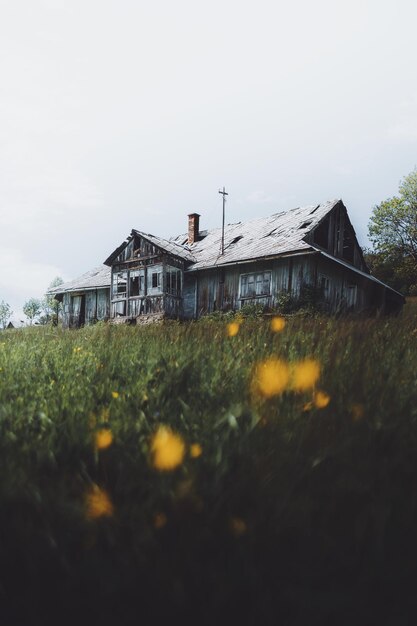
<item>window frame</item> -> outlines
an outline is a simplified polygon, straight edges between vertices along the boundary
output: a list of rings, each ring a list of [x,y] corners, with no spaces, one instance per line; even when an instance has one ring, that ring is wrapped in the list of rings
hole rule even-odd
[[[112,276],[112,300],[116,300],[123,299],[127,297],[128,282],[128,270],[119,270],[121,271],[114,272]],[[125,288],[124,291],[120,291],[119,288],[123,284]],[[120,277],[124,275],[124,279],[120,280]]]
[[[180,296],[182,292],[182,273],[181,269],[173,266],[166,266],[166,281],[165,290],[167,294],[175,296]]]
[[[240,300],[261,298],[270,297],[272,292],[272,270],[262,270],[264,271],[252,272],[248,272],[240,275],[239,280],[239,296]],[[261,283],[264,285],[266,281],[265,276],[268,275],[268,291],[264,291],[262,286],[262,289],[261,293],[257,293],[257,285]],[[253,284],[254,293],[248,293],[248,288],[249,284]],[[263,275],[262,281],[259,280],[259,276]],[[254,279],[249,283],[249,277]],[[244,279],[246,279],[244,284]]]

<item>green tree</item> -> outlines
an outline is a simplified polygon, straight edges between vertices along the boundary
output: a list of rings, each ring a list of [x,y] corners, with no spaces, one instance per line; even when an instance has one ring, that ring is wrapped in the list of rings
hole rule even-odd
[[[42,304],[40,299],[34,298],[30,298],[23,306],[23,312],[29,320],[31,326],[35,319],[40,313],[42,309]]]
[[[369,237],[373,244],[374,248],[373,252],[368,251],[367,259],[375,276],[407,294],[413,290],[413,285],[417,285],[417,168],[401,181],[398,195],[383,201],[378,205],[374,207],[369,226]]]
[[[13,314],[13,313],[9,304],[2,300],[0,303],[0,327],[4,329],[6,327],[9,320]]]
[[[55,299],[54,295],[47,293],[52,289],[61,285],[65,281],[60,277],[56,277],[50,284],[47,292],[41,302],[42,311],[43,315],[41,316],[39,320],[41,324],[53,323],[54,325],[58,324],[60,316],[62,309],[62,303]]]

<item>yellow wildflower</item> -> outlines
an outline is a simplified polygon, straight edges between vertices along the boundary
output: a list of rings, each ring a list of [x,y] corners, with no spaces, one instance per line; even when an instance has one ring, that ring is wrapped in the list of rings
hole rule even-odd
[[[291,387],[297,391],[306,391],[314,386],[319,378],[320,374],[320,366],[318,362],[312,359],[306,359],[294,365],[292,371],[292,376]]]
[[[111,430],[107,428],[104,428],[97,431],[95,435],[95,440],[96,448],[100,450],[108,448],[112,444],[113,440],[113,436]]]
[[[315,392],[313,396],[313,400],[316,407],[317,408],[322,409],[320,408],[325,408],[330,402],[330,396],[325,392],[319,390],[319,391]]]
[[[285,389],[289,381],[289,371],[288,366],[284,361],[271,357],[258,365],[255,372],[255,376],[253,384],[255,393],[257,393],[267,398],[281,394]]]
[[[271,323],[271,330],[274,332],[281,332],[284,328],[286,324],[286,323],[285,319],[281,317],[276,316],[272,318]]]
[[[115,391],[113,391],[111,392],[113,399],[115,399],[119,398],[119,392]]]
[[[196,443],[195,443],[190,446],[190,456],[193,458],[198,458],[202,453],[202,448],[200,444]]]
[[[169,471],[174,469],[182,463],[185,453],[185,445],[183,439],[172,431],[169,427],[164,426],[160,426],[154,435],[151,443],[152,463],[155,469],[162,471]]]
[[[239,331],[240,327],[240,323],[236,322],[232,322],[228,324],[227,325],[227,333],[229,337],[233,337],[237,335]]]
[[[106,516],[112,516],[114,511],[113,505],[109,496],[105,490],[100,488],[98,485],[94,484],[88,491],[85,496],[86,514],[87,519],[95,519]]]

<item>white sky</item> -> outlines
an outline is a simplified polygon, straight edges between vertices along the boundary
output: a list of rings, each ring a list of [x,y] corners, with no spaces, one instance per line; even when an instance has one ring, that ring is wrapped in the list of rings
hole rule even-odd
[[[373,205],[397,192],[399,180],[417,165],[417,50],[415,35],[417,4],[414,0],[291,0],[209,0],[0,0],[0,298],[10,303],[17,315],[25,299],[42,296],[53,277],[73,278],[102,262],[133,228],[167,237],[187,230],[187,213],[196,211],[202,214],[201,228],[214,227],[221,224],[221,199],[216,190],[225,184],[228,191],[227,222],[239,221],[337,197],[344,199],[361,244],[366,244],[367,225]]]

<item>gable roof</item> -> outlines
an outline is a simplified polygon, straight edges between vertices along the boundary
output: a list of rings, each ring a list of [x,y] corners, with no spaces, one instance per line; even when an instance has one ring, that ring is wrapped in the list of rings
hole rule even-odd
[[[130,234],[123,243],[114,250],[104,262],[104,264],[110,266],[113,262],[130,242],[135,235],[138,235],[163,250],[174,256],[176,256],[186,261],[195,261],[194,257],[187,246],[182,246],[174,239],[169,240],[147,233],[134,229],[133,228]]]
[[[75,279],[48,290],[48,294],[54,295],[70,291],[87,290],[110,287],[111,283],[111,268],[104,265],[101,265],[87,272]]]
[[[160,237],[149,234],[133,229],[131,232],[143,237],[152,243],[169,253],[190,262],[195,262],[195,258],[188,245],[181,245],[177,240],[178,238],[168,240]]]
[[[208,231],[204,238],[187,247],[195,259],[189,270],[197,270],[266,257],[278,256],[284,254],[307,251],[314,249],[304,239],[341,200],[336,199],[317,205],[313,205],[280,212],[267,217],[258,218],[250,221],[226,225],[224,235],[224,255],[221,254],[221,247],[222,229],[218,228]],[[171,240],[178,244],[185,241],[186,234]]]

